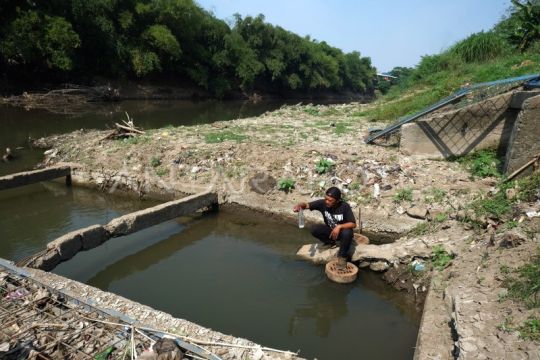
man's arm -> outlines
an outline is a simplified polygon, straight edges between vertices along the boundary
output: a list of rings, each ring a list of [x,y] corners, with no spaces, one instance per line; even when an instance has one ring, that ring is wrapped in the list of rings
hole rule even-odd
[[[294,212],[298,212],[301,209],[305,209],[303,210],[309,209],[309,203],[303,202],[301,202],[294,206],[293,209]]]
[[[357,226],[355,222],[346,222],[348,223],[339,224],[332,229],[332,232],[331,232],[329,237],[333,240],[337,240],[338,237],[341,230],[346,229],[353,229]]]

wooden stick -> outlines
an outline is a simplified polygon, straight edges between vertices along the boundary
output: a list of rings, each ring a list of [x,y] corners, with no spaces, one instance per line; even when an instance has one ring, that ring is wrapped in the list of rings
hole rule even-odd
[[[510,181],[516,176],[540,159],[540,154],[538,154],[532,159],[521,167],[512,173],[505,181],[505,182]]]

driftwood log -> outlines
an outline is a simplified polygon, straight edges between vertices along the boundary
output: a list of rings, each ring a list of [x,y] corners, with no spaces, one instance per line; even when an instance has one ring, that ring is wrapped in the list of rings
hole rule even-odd
[[[139,135],[143,135],[146,133],[140,129],[135,126],[132,119],[126,111],[125,113],[128,121],[122,120],[122,124],[118,123],[115,123],[115,129],[102,140],[120,139],[134,137]]]

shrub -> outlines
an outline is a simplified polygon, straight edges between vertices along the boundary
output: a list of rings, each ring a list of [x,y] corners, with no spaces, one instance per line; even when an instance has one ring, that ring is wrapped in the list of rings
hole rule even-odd
[[[459,163],[463,165],[470,171],[473,176],[477,176],[483,178],[491,176],[496,177],[502,176],[499,170],[501,166],[501,161],[497,157],[496,151],[492,149],[486,149],[471,153],[464,156],[456,159]]]
[[[333,160],[329,158],[321,158],[316,165],[315,169],[318,174],[323,174],[329,171],[335,164]]]
[[[278,189],[287,193],[288,193],[294,189],[295,187],[295,180],[291,178],[283,178],[278,180]]]
[[[540,299],[538,299],[538,293],[540,290],[540,248],[537,248],[537,253],[531,260],[531,261],[512,271],[506,267],[500,269],[504,276],[503,286],[508,289],[508,297],[521,300],[530,308],[535,308],[540,306]]]

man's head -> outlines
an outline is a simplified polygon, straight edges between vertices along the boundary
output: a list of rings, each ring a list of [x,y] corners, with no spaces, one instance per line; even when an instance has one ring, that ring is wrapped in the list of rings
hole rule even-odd
[[[325,201],[325,205],[329,208],[333,207],[341,201],[341,190],[336,187],[332,187],[326,190],[324,201]]]

